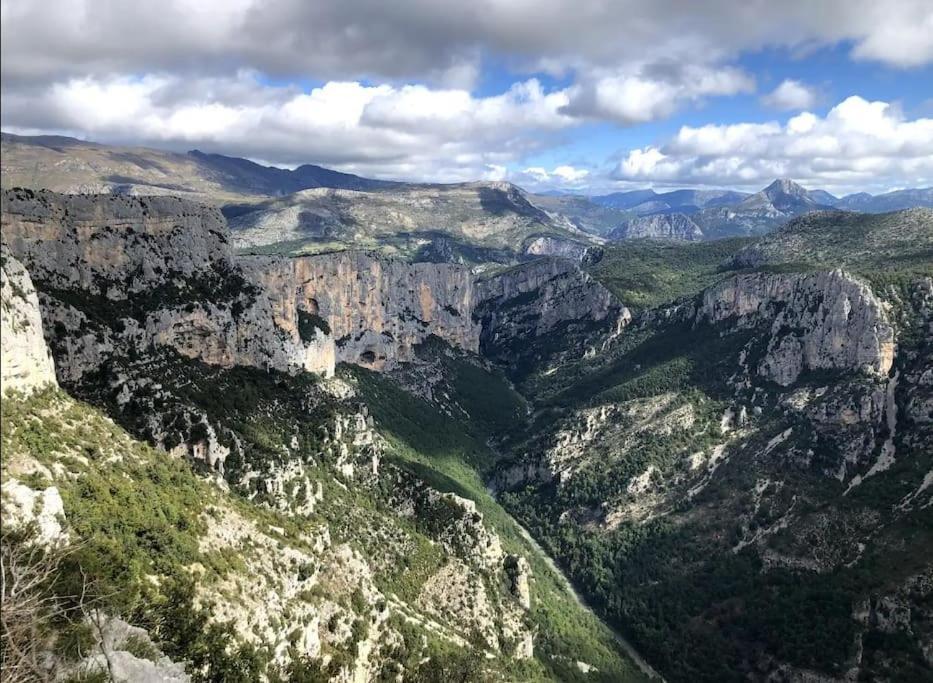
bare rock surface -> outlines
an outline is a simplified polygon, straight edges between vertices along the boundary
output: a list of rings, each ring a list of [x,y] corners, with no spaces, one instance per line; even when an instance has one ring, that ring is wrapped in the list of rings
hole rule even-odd
[[[735,276],[705,291],[697,316],[699,321],[718,322],[734,318],[739,325],[750,325],[770,320],[771,339],[766,353],[758,365],[758,373],[785,387],[792,384],[804,370],[863,370],[884,377],[891,368],[894,357],[894,332],[883,305],[868,286],[841,270],[809,274],[781,274],[759,273]]]
[[[4,247],[0,253],[1,266],[0,273],[0,343],[2,350],[0,369],[2,373],[2,393],[14,390],[27,393],[46,385],[54,385],[56,381],[54,364],[44,337],[38,298],[29,274],[22,265]]]

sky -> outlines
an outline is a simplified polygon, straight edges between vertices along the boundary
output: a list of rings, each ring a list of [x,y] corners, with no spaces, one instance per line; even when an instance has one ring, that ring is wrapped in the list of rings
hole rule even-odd
[[[437,182],[508,180],[534,191],[558,189],[592,193],[638,188],[717,187],[756,191],[779,176],[837,193],[933,186],[933,0],[560,0],[136,0],[0,0],[0,128],[18,134],[62,134],[105,143],[224,153],[283,167],[312,163],[372,177]]]

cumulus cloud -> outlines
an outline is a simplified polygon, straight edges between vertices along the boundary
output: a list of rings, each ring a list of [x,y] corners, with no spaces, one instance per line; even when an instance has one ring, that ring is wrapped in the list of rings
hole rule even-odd
[[[590,176],[589,170],[568,165],[559,165],[550,170],[540,166],[528,167],[518,173],[510,175],[509,179],[523,186],[533,189],[552,187],[567,188],[578,188],[583,186]]]
[[[627,126],[658,120],[708,99],[752,92],[754,78],[735,65],[740,53],[771,47],[817,47],[843,44],[852,58],[907,68],[933,63],[933,5],[927,0],[822,0],[817,12],[809,0],[737,2],[733,0],[480,0],[476,3],[433,0],[143,0],[131,3],[120,0],[0,0],[0,123],[9,130],[70,133],[103,141],[159,145],[175,149],[193,145],[287,165],[312,161],[384,177],[453,180],[497,174],[499,167],[518,168],[529,153],[562,140],[562,131],[595,120]],[[790,80],[765,98],[775,108],[811,109],[812,91]],[[510,70],[515,83],[495,94],[478,96],[475,87],[489,62]],[[561,76],[562,87],[547,89],[532,77],[539,72]],[[749,162],[735,174],[751,174]],[[655,154],[646,148],[641,164]]]
[[[818,95],[815,89],[799,81],[791,79],[785,79],[775,90],[761,98],[766,106],[782,110],[802,110],[811,108],[817,103]]]
[[[913,186],[933,184],[933,118],[917,118],[909,121],[895,105],[881,101],[868,101],[855,95],[839,103],[823,117],[805,111],[784,122],[748,123],[696,127],[684,126],[666,144],[631,150],[620,162],[613,176],[620,180],[746,187],[757,187],[777,177],[791,177],[805,183],[832,188],[882,188],[893,185]]]
[[[686,102],[695,101],[705,96],[730,95],[753,90],[755,85],[752,77],[736,68],[693,65],[671,68],[653,65],[634,74],[613,74],[588,78],[568,89],[569,103],[562,111],[575,116],[615,121],[623,125],[643,123],[667,117]]]
[[[380,176],[427,180],[465,180],[484,176],[546,143],[548,131],[556,132],[575,123],[559,111],[568,101],[562,91],[546,92],[536,80],[519,83],[500,95],[479,98],[462,89],[433,90],[421,85],[365,85],[355,81],[331,82],[303,93],[292,88],[275,88],[258,82],[254,74],[244,72],[232,79],[202,79],[197,89],[190,89],[178,77],[162,76],[73,79],[37,93],[13,94],[3,99],[3,124],[13,131],[27,131],[36,128],[66,133],[79,132],[91,138],[119,143],[201,147],[288,164],[316,162]],[[212,97],[209,93],[224,93],[225,97]]]

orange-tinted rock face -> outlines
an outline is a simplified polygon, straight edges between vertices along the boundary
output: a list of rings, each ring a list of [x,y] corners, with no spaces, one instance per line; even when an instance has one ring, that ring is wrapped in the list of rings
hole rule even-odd
[[[336,344],[336,359],[379,369],[413,359],[414,347],[434,334],[454,346],[474,352],[478,350],[480,329],[472,316],[475,295],[472,275],[466,267],[449,264],[418,263],[412,264],[358,252],[341,253],[283,259],[260,257],[243,257],[240,262],[250,277],[272,295],[277,324],[284,326],[301,311],[319,316],[325,321]]]

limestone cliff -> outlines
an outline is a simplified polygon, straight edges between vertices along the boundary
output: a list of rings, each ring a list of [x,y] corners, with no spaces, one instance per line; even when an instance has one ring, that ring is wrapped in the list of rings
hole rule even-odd
[[[262,288],[246,281],[232,255],[222,215],[215,209],[172,197],[133,197],[98,195],[64,195],[15,189],[2,193],[3,244],[27,267],[40,292],[46,331],[56,348],[60,377],[71,382],[96,369],[113,353],[142,353],[153,347],[169,347],[184,356],[221,366],[245,365],[293,372],[301,369],[327,373],[333,372],[333,356],[329,337],[320,331],[301,337],[296,320],[288,321],[273,316],[271,298]]]
[[[766,352],[757,367],[758,374],[783,386],[791,385],[804,370],[864,370],[882,376],[888,375],[894,356],[894,331],[882,304],[868,287],[843,271],[837,270],[831,272],[807,274],[781,274],[759,273],[735,276],[705,291],[697,315],[698,321],[718,322],[734,318],[739,325],[751,326],[769,320],[771,335]]]
[[[615,240],[644,238],[671,239],[694,241],[705,239],[702,230],[689,216],[681,213],[673,213],[669,214],[658,214],[638,217],[627,221],[610,233],[609,238]]]
[[[535,256],[552,256],[566,258],[579,261],[583,259],[594,245],[559,237],[545,235],[532,237],[526,240],[523,250],[526,255]]]
[[[482,324],[481,348],[484,355],[515,366],[531,349],[530,340],[558,333],[564,335],[557,346],[563,355],[576,358],[593,349],[591,336],[598,338],[604,333],[614,334],[630,320],[630,314],[604,286],[584,272],[576,262],[548,257],[508,269],[478,281],[476,285],[477,308],[474,315]],[[542,355],[536,354],[537,361],[545,360]]]
[[[479,348],[479,325],[472,318],[475,301],[473,277],[468,268],[451,264],[421,263],[411,264],[362,252],[342,252],[331,254],[286,259],[263,257],[242,257],[240,261],[249,278],[258,283],[270,296],[277,326],[288,331],[299,318],[319,321],[336,343],[335,359],[381,369],[413,359],[413,347],[434,335],[455,346],[474,352]]]
[[[55,383],[55,368],[44,337],[38,299],[29,274],[18,261],[9,254],[5,248],[0,253],[0,346],[3,355],[0,363],[2,394],[14,390],[28,393],[42,386]]]

